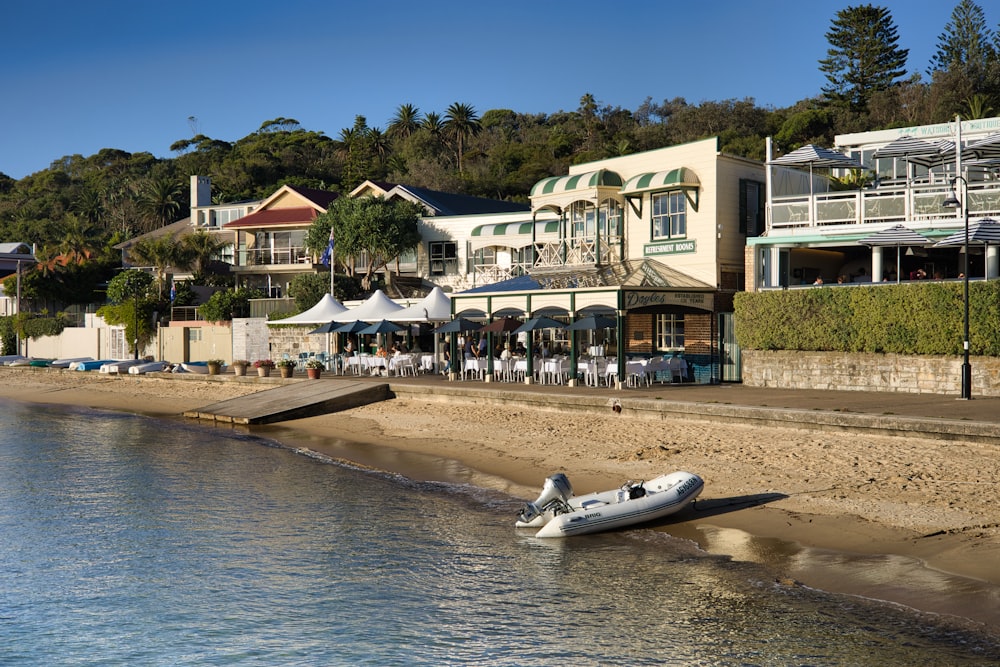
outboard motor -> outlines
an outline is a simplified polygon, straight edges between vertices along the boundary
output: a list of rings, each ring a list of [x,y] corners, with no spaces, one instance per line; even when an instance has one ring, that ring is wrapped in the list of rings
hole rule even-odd
[[[573,495],[572,487],[567,477],[561,473],[556,473],[545,480],[541,494],[534,502],[525,504],[519,514],[519,522],[529,523],[548,509],[552,509],[556,515],[566,510],[567,502]]]

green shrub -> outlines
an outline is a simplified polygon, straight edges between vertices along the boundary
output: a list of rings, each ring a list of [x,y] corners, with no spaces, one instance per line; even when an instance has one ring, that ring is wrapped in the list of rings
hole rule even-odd
[[[962,282],[924,282],[843,287],[823,287],[735,294],[735,331],[737,340],[743,349],[857,352],[932,355],[957,355],[962,353],[964,311]],[[970,284],[970,351],[976,355],[1000,356],[1000,281],[975,281]]]

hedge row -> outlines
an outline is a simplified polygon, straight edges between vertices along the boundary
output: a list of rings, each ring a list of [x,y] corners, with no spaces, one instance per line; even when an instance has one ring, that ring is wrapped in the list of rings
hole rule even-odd
[[[735,294],[735,336],[743,349],[891,353],[929,355],[958,355],[962,353],[964,317],[963,283],[959,282],[925,282],[921,283],[834,286]],[[1000,281],[970,282],[970,350],[973,355],[1000,356]]]

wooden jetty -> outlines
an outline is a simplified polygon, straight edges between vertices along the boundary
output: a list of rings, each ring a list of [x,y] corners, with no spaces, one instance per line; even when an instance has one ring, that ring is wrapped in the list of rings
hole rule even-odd
[[[237,424],[265,424],[331,413],[383,400],[390,397],[388,383],[374,383],[349,380],[325,380],[303,381],[230,399],[185,412],[185,417]]]

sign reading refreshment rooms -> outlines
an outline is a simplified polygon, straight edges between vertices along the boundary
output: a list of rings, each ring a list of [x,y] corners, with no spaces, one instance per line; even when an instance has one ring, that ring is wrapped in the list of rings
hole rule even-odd
[[[643,253],[647,256],[688,253],[692,253],[696,252],[696,242],[693,240],[680,240],[678,241],[643,244]]]

